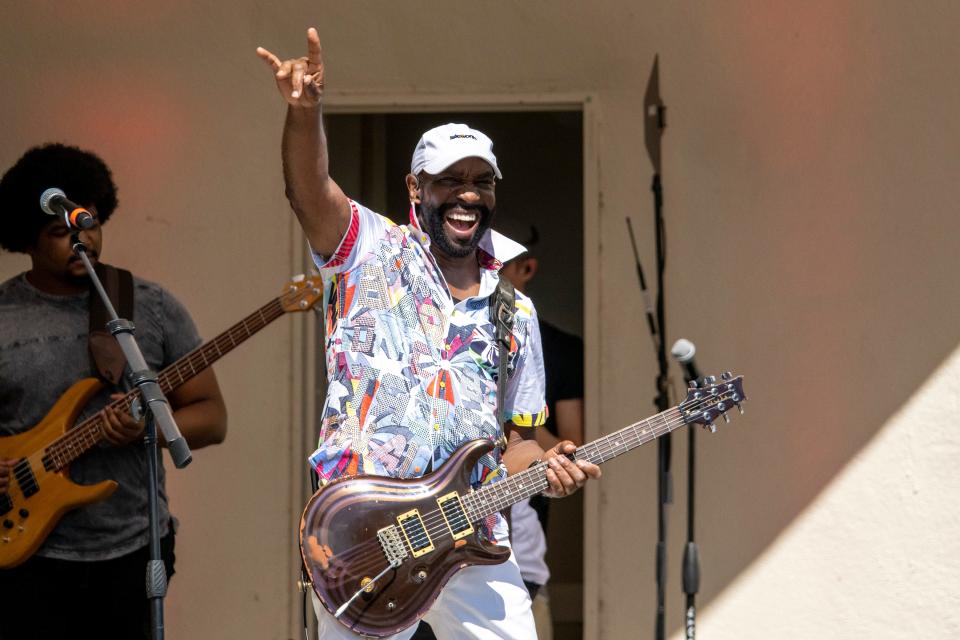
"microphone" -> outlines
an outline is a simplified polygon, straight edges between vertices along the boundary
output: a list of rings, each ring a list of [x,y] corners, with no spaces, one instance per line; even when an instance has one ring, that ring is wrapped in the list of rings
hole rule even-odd
[[[671,349],[671,353],[684,370],[684,377],[687,383],[700,379],[700,375],[695,363],[694,358],[696,351],[695,345],[687,339],[681,338],[675,342]]]
[[[96,225],[96,220],[88,210],[68,199],[63,191],[57,188],[49,188],[42,193],[40,199],[40,207],[45,213],[55,216],[62,213],[68,226],[81,229],[90,229]]]

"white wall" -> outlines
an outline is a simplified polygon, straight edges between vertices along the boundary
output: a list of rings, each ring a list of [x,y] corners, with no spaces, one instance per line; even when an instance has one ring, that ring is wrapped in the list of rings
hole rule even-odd
[[[601,2],[357,3],[246,2],[204,6],[181,2],[136,7],[116,1],[66,7],[35,4],[5,8],[0,40],[5,95],[0,163],[8,167],[29,144],[63,138],[100,149],[117,173],[124,209],[108,227],[109,258],[164,283],[185,300],[208,337],[273,295],[294,264],[291,221],[283,203],[277,156],[282,107],[252,50],[258,44],[299,55],[306,25],[318,25],[327,57],[331,102],[380,102],[393,96],[469,102],[472,95],[591,94],[591,156],[585,260],[598,307],[586,309],[590,430],[598,436],[652,412],[654,358],[644,325],[623,217],[632,215],[648,272],[652,269],[650,170],[643,147],[641,109],[644,84],[655,52],[661,56],[661,88],[669,111],[663,158],[668,236],[668,340],[683,336],[696,340],[702,369],[746,374],[747,414],[714,436],[700,438],[698,533],[703,559],[700,630],[703,637],[955,637],[960,629],[957,613],[956,473],[950,468],[959,440],[952,430],[960,297],[953,283],[960,247],[956,218],[960,97],[956,29],[960,7],[950,2],[751,2],[711,4]],[[199,455],[190,471],[173,475],[174,506],[184,522],[179,570],[168,605],[172,638],[279,638],[292,636],[289,545],[296,509],[291,323],[284,318],[217,367],[232,412],[228,443]],[[652,634],[654,605],[655,455],[650,448],[610,464],[588,495],[588,637],[617,639]],[[670,516],[669,627],[676,634],[681,623],[680,558],[684,529],[684,438],[677,438],[674,458],[676,502]],[[146,237],[143,228],[168,234],[144,248],[120,247]],[[73,104],[53,104],[50,86],[84,98]],[[3,255],[2,276],[14,273],[23,262]]]

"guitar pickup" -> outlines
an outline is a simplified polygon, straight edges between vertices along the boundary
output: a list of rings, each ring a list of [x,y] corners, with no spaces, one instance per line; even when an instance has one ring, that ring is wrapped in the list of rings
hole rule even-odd
[[[467,536],[473,533],[474,529],[470,523],[460,497],[456,492],[452,492],[437,499],[437,503],[439,507],[454,540],[458,540]]]
[[[421,517],[418,510],[414,509],[397,517],[397,521],[412,552],[413,557],[419,557],[428,553],[434,550],[434,546],[432,542]]]
[[[14,466],[14,476],[17,480],[24,497],[29,497],[35,494],[40,490],[28,459],[24,459]]]

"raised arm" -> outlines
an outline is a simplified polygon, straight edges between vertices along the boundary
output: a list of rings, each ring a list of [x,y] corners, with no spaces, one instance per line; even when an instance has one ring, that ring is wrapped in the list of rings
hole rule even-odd
[[[288,106],[282,141],[282,158],[287,197],[313,249],[327,257],[333,254],[346,231],[350,218],[349,202],[341,189],[330,177],[326,138],[322,124],[322,105],[324,85],[324,67],[318,33],[312,26],[307,32],[307,56],[281,61],[276,55],[261,47],[257,47],[257,53],[274,71],[277,87]]]

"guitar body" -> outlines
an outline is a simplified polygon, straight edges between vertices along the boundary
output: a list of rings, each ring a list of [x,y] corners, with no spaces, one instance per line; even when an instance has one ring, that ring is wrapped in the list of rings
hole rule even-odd
[[[405,558],[376,581],[369,592],[364,592],[343,611],[338,620],[354,632],[375,637],[392,635],[416,623],[435,601],[442,588],[457,570],[470,565],[502,563],[508,559],[511,549],[482,540],[476,528],[451,527],[438,508],[438,500],[455,510],[458,498],[470,494],[470,475],[480,456],[492,449],[492,442],[477,439],[459,448],[438,471],[421,478],[401,480],[369,476],[341,478],[322,488],[309,501],[302,516],[300,530],[301,552],[315,591],[326,608],[333,614],[391,564],[377,533],[386,528],[400,529],[404,537]],[[429,535],[425,538],[415,535],[420,517]],[[407,526],[397,527],[398,521],[407,521]]]
[[[0,569],[11,568],[25,561],[42,543],[65,512],[76,507],[105,499],[116,490],[117,482],[106,481],[91,485],[80,485],[70,480],[67,466],[57,471],[48,470],[43,460],[47,446],[65,433],[74,423],[81,409],[103,387],[97,379],[89,378],[77,382],[64,393],[39,424],[19,435],[0,437],[0,458],[21,460],[28,465],[35,491],[31,491],[31,481],[24,471],[12,470],[8,494],[0,496]]]

